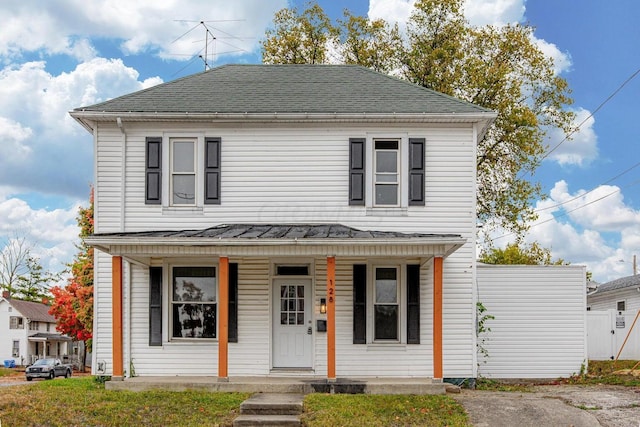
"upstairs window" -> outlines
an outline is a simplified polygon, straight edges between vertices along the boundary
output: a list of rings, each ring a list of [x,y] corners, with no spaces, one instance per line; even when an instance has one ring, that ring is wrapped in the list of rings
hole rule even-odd
[[[399,141],[387,140],[375,140],[374,145],[374,206],[400,206],[399,197],[400,175],[399,177],[400,164]]]
[[[195,140],[171,140],[171,179],[170,183],[171,205],[196,205],[196,144]]]
[[[145,205],[161,205],[165,207],[191,207],[212,204],[220,204],[221,168],[220,156],[221,152],[221,139],[214,137],[146,137],[145,182]]]
[[[354,138],[349,138],[349,205],[370,208],[394,209],[425,205],[425,138],[410,138],[406,137]]]
[[[616,305],[617,307],[617,311],[625,311],[626,309],[626,301],[624,300],[620,300],[622,301],[617,301]]]
[[[10,329],[24,329],[23,318],[21,317],[15,316],[11,316],[10,319]]]
[[[35,321],[31,321],[29,324],[29,330],[35,330],[35,331],[39,330],[39,322]]]

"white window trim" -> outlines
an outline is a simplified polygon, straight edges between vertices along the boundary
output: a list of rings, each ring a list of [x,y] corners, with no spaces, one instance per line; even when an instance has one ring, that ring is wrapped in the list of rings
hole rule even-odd
[[[219,279],[220,271],[218,262],[212,264],[210,259],[200,262],[197,260],[181,261],[177,260],[171,263],[163,263],[163,311],[163,335],[163,345],[172,344],[190,344],[201,343],[209,345],[213,342],[218,342],[219,336]],[[214,267],[216,276],[216,338],[187,338],[173,337],[173,267]]]
[[[617,300],[616,303],[616,311],[622,312],[620,311],[626,311],[627,307],[626,302],[626,300]],[[624,310],[620,310],[618,309],[618,305],[619,303],[623,303],[624,305]]]
[[[192,213],[201,213],[204,205],[204,147],[205,135],[202,133],[163,133],[162,166],[162,170],[167,172],[162,174],[162,200],[163,212],[169,212],[174,211],[183,212],[188,211]],[[195,142],[195,204],[173,204],[172,189],[172,159],[171,155],[172,151],[172,141],[190,140]]]
[[[366,135],[365,160],[365,205],[369,213],[376,212],[382,212],[386,214],[406,214],[408,206],[408,175],[407,171],[409,166],[409,151],[408,146],[409,134],[402,132],[395,132],[391,133],[372,133]],[[375,183],[375,163],[374,159],[375,153],[375,140],[397,140],[399,143],[399,180],[398,184],[399,202],[399,206],[376,206],[374,189]]]
[[[367,270],[367,343],[371,345],[382,346],[405,345],[407,341],[406,326],[407,328],[406,309],[406,262],[398,263],[379,263],[369,264]],[[398,272],[397,276],[399,297],[398,302],[398,325],[399,329],[398,334],[399,340],[375,340],[375,326],[374,312],[375,302],[375,272],[376,268],[396,268]]]
[[[20,341],[18,340],[13,340],[12,345],[12,357],[16,358],[20,356]],[[16,347],[16,343],[18,344]]]

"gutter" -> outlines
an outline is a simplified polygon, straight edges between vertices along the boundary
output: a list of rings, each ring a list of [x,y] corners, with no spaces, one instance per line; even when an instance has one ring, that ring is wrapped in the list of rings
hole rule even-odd
[[[276,113],[251,113],[247,112],[221,113],[157,112],[116,112],[77,110],[73,110],[68,113],[84,127],[90,131],[94,130],[90,122],[103,121],[115,121],[119,120],[136,121],[164,120],[169,121],[177,120],[182,121],[186,120],[212,122],[275,122],[363,122],[392,123],[397,122],[401,123],[408,122],[431,123],[449,123],[453,122],[468,123],[486,122],[484,128],[497,117],[497,113],[493,112],[461,113],[365,113]]]

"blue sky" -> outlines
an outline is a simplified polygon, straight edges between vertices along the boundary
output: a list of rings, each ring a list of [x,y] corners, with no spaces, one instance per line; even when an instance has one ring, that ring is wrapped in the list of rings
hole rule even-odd
[[[304,7],[305,2],[280,0],[197,1],[61,0],[43,2],[36,0],[11,0],[0,3],[0,128],[0,243],[17,234],[27,236],[46,268],[59,272],[74,256],[78,232],[75,219],[79,205],[86,205],[93,172],[92,137],[68,116],[67,111],[203,70],[204,30],[197,22],[205,20],[216,39],[209,47],[209,65],[260,62],[259,42],[277,10],[289,6]],[[637,24],[640,3],[631,0],[574,2],[507,0],[466,0],[465,16],[476,25],[521,22],[534,25],[536,41],[543,51],[554,58],[557,72],[569,81],[581,130],[551,153],[536,173],[550,199],[536,203],[541,219],[533,225],[527,239],[551,248],[553,255],[575,264],[584,264],[600,282],[632,274],[632,255],[640,255],[640,159],[638,129],[640,75],[623,84],[640,69],[640,28]],[[318,2],[333,18],[340,17],[345,7],[355,13],[405,23],[412,6],[412,0],[326,0]],[[564,137],[552,132],[548,143],[555,147]],[[496,244],[503,245],[511,240],[498,232]]]

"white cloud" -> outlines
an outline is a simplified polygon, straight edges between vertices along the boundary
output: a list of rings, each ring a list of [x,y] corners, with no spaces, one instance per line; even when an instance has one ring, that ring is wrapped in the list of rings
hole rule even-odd
[[[5,242],[10,238],[17,236],[25,238],[32,247],[32,254],[40,259],[42,266],[47,270],[53,272],[62,271],[77,251],[75,244],[78,240],[78,230],[76,217],[80,203],[76,203],[65,209],[48,210],[44,209],[33,209],[23,200],[14,197],[6,199],[0,199],[0,242]]]
[[[88,62],[81,63],[73,71],[55,76],[46,71],[44,62],[30,62],[19,65],[7,67],[0,71],[0,133],[8,143],[0,148],[2,153],[11,148],[13,154],[11,158],[0,156],[0,184],[20,188],[24,191],[37,191],[61,194],[78,198],[86,196],[88,185],[92,178],[92,151],[91,136],[68,115],[68,111],[76,107],[93,104],[161,82],[157,76],[140,82],[138,73],[134,68],[126,67],[120,59],[109,60],[102,58],[95,58]]]
[[[573,264],[587,265],[587,271],[592,271],[594,280],[602,283],[631,274],[631,260],[634,254],[638,254],[640,250],[640,213],[624,203],[624,197],[617,186],[599,186],[590,192],[581,189],[571,193],[565,181],[557,181],[547,200],[538,202],[536,206],[539,216],[538,220],[531,227],[525,239],[527,243],[538,242],[541,246],[551,249],[553,259],[561,258]],[[514,240],[512,236],[501,238],[500,232],[496,231],[493,235],[497,246],[502,247]]]
[[[370,19],[383,19],[391,23],[398,23],[401,27],[405,27],[414,6],[416,0],[370,0],[368,15]]]
[[[589,117],[592,113],[585,109],[581,108],[575,111],[574,127],[581,125],[578,131],[572,134],[569,139],[565,139],[564,133],[559,129],[552,129],[548,131],[547,142],[549,145],[549,149],[553,150],[547,158],[549,160],[555,161],[561,165],[568,165],[585,166],[598,157],[598,138],[593,127],[595,123],[594,117]]]
[[[501,26],[510,23],[521,22],[524,18],[525,7],[524,0],[466,0],[464,4],[464,13],[466,17],[472,25],[484,25],[488,24]],[[398,22],[401,26],[405,25],[414,7],[416,0],[370,0],[368,16],[372,19],[382,18],[390,22]]]
[[[33,0],[11,0],[0,3],[0,14],[3,18],[3,24],[0,28],[0,55],[17,56],[24,52],[42,50],[50,54],[65,54],[84,60],[95,56],[95,50],[88,42],[89,37],[121,39],[124,54],[134,54],[156,49],[161,56],[169,56],[173,53],[194,54],[203,46],[204,28],[193,31],[176,41],[182,35],[195,26],[202,20],[206,21],[217,40],[217,51],[241,50],[246,53],[254,51],[258,46],[258,41],[276,11],[287,6],[287,0],[246,0],[235,2],[219,0],[192,0],[187,2],[175,0],[138,0],[134,2],[127,0],[59,0],[54,2]],[[170,56],[175,59],[186,60],[190,56]]]
[[[15,162],[26,162],[32,151],[30,147],[24,142],[32,136],[32,130],[27,127],[23,127],[21,124],[9,119],[0,116],[0,141],[3,141],[0,145],[0,158],[4,159],[3,161],[8,163]]]
[[[553,59],[555,73],[558,74],[570,70],[572,65],[572,60],[570,54],[567,52],[563,52],[553,43],[540,39],[534,37],[533,41],[544,54],[548,57]]]
[[[524,17],[525,9],[524,0],[466,0],[464,5],[465,11],[465,15],[472,25],[495,25],[500,26],[513,23],[521,22]]]

